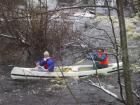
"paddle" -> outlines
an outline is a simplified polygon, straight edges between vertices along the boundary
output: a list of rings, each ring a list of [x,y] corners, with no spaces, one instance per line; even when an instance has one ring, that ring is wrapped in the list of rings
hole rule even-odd
[[[79,61],[74,64],[79,64],[86,60],[87,59],[83,59]]]
[[[119,70],[123,70],[124,69],[120,69],[116,70],[109,71],[106,73],[110,73],[115,72]]]
[[[93,64],[93,69],[95,69],[96,70],[96,74],[97,72],[96,62],[91,54],[88,55],[92,58],[91,59]]]

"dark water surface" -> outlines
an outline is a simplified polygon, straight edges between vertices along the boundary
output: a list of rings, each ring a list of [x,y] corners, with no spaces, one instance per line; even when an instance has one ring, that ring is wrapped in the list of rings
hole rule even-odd
[[[72,78],[66,79],[67,85],[68,83],[69,88],[67,88],[63,79],[59,81],[56,81],[59,79],[51,80],[38,80],[28,81],[30,80],[24,81],[17,81],[11,80],[10,75],[10,68],[1,65],[0,70],[0,105],[78,105],[77,101],[78,102],[82,105],[123,105],[117,101],[113,98],[105,93],[101,90],[100,90],[95,87],[89,85],[84,81],[87,81],[89,78],[85,79],[74,79]],[[108,76],[100,76],[100,80],[102,84],[106,84],[105,87],[115,93],[119,95],[119,88],[117,84],[117,76],[118,75],[115,74]],[[140,74],[135,74],[132,79],[135,81],[135,85],[138,89],[140,86]],[[95,77],[90,77],[91,81],[92,80],[97,83],[97,78]],[[138,79],[137,80],[137,81],[134,80]],[[138,102],[139,101],[135,102],[138,103]]]

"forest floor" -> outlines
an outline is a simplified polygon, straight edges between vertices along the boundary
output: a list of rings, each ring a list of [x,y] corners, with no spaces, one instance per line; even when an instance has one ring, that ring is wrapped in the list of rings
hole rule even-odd
[[[86,81],[90,79],[96,83],[97,83],[97,78],[95,77],[91,77],[80,79],[71,79],[73,78],[66,79],[69,88],[68,89],[63,80],[61,80],[61,81],[57,79],[48,80],[20,81],[15,81],[10,78],[10,74],[11,68],[4,66],[0,66],[0,105],[124,105],[118,101],[102,91],[103,90],[98,89],[95,87],[89,85]],[[115,73],[110,75],[104,76],[105,75],[99,76],[99,78],[102,84],[104,84],[107,89],[119,95],[119,86],[117,82],[117,74]],[[140,73],[134,73],[132,76],[132,80],[134,85],[134,89],[135,87],[140,95]],[[135,98],[135,105],[140,105],[140,100],[139,100]],[[80,104],[76,103],[79,102]]]

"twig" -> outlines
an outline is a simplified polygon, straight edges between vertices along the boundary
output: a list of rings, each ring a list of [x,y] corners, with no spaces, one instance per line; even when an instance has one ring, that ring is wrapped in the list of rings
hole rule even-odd
[[[67,88],[74,99],[78,105],[81,105],[79,101],[75,96],[69,86],[64,76],[63,71],[62,72],[63,68],[62,66],[62,70],[59,65],[58,66],[58,67],[60,71],[65,82]]]
[[[118,82],[120,89],[120,94],[123,101],[124,101],[123,90],[121,84],[120,74],[119,65],[118,54],[119,56],[118,51],[118,44],[116,38],[116,34],[115,33],[113,21],[111,17],[110,9],[108,3],[108,1],[106,0],[105,1],[107,4],[108,9],[107,7],[108,11],[108,13],[109,19],[111,23],[111,26],[114,39],[114,47],[116,51],[117,56],[115,56],[117,62],[118,76]]]
[[[0,36],[12,39],[17,39],[17,37],[12,37],[14,36],[4,34],[0,34]]]

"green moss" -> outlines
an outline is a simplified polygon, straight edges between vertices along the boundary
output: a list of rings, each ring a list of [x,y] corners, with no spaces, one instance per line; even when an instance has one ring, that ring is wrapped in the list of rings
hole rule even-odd
[[[102,16],[102,14],[98,13],[96,13],[97,18],[98,16]]]
[[[98,21],[106,21],[107,20],[107,16],[97,16],[95,20]],[[99,15],[99,14],[98,13],[98,15]]]
[[[128,39],[131,40],[140,40],[140,33],[136,33],[135,31],[136,29],[136,25],[134,24],[140,22],[140,18],[138,14],[134,17],[132,18],[125,18],[126,30]],[[109,23],[110,21],[108,16],[97,16],[95,19],[95,21],[100,21],[104,23]],[[118,27],[119,23],[118,25],[118,18],[114,16],[111,16],[112,19],[115,27]]]
[[[136,31],[133,35],[133,39],[136,40],[140,40],[140,33],[136,33]]]
[[[133,38],[133,32],[127,32],[127,36],[129,40],[132,40]]]
[[[132,26],[127,26],[129,27],[126,27],[126,31],[129,33],[133,33],[134,32],[134,28],[130,27]]]
[[[126,23],[126,29],[129,30],[134,30],[136,27],[132,22],[127,20]]]
[[[136,37],[132,38],[135,40],[140,40],[140,36],[138,36]]]
[[[140,17],[139,14],[135,14],[137,15],[132,19],[135,19],[135,21],[140,21]]]
[[[137,65],[133,64],[130,64],[130,68],[131,72],[138,72]]]
[[[127,32],[127,35],[128,39],[133,40],[140,40],[140,33],[132,32]]]

